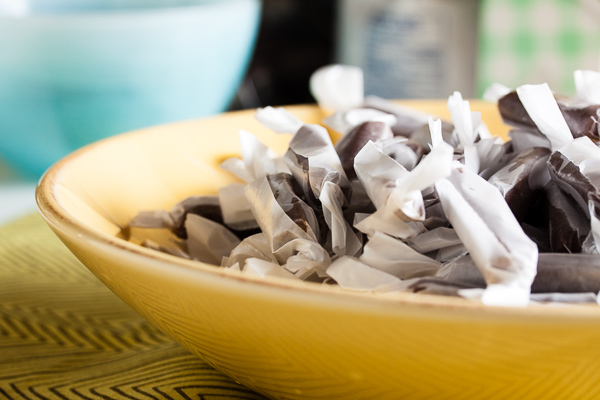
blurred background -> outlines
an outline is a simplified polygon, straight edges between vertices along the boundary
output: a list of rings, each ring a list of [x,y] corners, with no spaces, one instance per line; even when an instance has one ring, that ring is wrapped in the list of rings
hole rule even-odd
[[[265,0],[257,46],[247,75],[232,108],[238,108],[313,102],[307,83],[311,73],[320,66],[340,62],[360,66],[365,70],[366,92],[390,98],[446,98],[454,90],[462,90],[464,96],[478,98],[491,83],[498,82],[513,88],[526,83],[548,83],[556,93],[574,95],[573,71],[577,69],[600,69],[600,1],[596,0],[391,0]]]
[[[457,89],[467,98],[478,98],[491,83],[498,82],[513,88],[522,84],[547,82],[555,92],[571,96],[574,92],[573,70],[600,68],[600,0],[173,0],[0,0],[0,199],[0,222],[33,208],[33,185],[51,163],[78,147],[102,137],[155,124],[201,117],[228,110],[314,102],[308,88],[309,77],[317,68],[334,62],[361,66],[365,74],[365,92],[388,98],[445,98]]]

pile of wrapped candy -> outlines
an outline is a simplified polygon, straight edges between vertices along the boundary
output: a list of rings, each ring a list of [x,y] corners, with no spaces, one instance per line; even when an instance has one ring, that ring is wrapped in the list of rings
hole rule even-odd
[[[242,157],[227,159],[221,166],[243,181],[224,186],[217,195],[189,197],[169,210],[142,212],[130,222],[129,235],[150,248],[252,274],[339,285],[344,289],[377,292],[407,291],[420,293],[463,296],[490,305],[523,306],[533,302],[596,302],[600,288],[600,191],[600,72],[575,71],[576,95],[568,98],[555,95],[546,84],[521,86],[514,90],[495,84],[484,96],[497,104],[504,121],[513,128],[506,142],[491,134],[478,113],[456,91],[447,102],[452,121],[442,121],[381,98],[362,96],[362,72],[355,68],[336,65],[317,70],[311,79],[311,89],[320,106],[331,113],[321,125],[304,123],[282,108],[257,109],[256,118],[273,131],[293,134],[286,153],[276,154],[247,131],[240,131]],[[170,232],[163,242],[144,239],[139,232],[149,228]],[[325,127],[343,134],[335,146]]]

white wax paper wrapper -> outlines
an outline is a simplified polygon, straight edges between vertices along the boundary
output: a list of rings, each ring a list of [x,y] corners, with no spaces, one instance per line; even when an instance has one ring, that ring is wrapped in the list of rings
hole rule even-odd
[[[515,182],[525,168],[526,166],[523,164],[508,170],[502,180],[497,179],[495,175],[490,178],[488,182],[496,186],[503,196],[506,197],[507,192],[514,187]]]
[[[356,214],[355,216],[354,227],[363,233],[370,237],[377,232],[382,232],[395,237],[405,239],[413,237],[419,234],[422,230],[420,227],[413,223],[404,221],[398,218],[386,218],[380,213],[375,212],[375,213],[366,215],[364,214]]]
[[[315,197],[319,198],[323,184],[328,181],[349,189],[350,185],[336,151],[326,129],[321,126],[313,124],[308,124],[303,126],[296,134],[289,144],[289,148],[295,153],[308,159],[310,185]]]
[[[531,285],[536,274],[538,253],[537,247],[522,230],[498,189],[477,175],[460,165],[455,165],[449,179],[440,179],[435,186],[447,217],[465,246],[469,251],[473,260],[482,273],[489,287],[482,299],[484,303],[492,305],[526,305],[529,295]]]
[[[462,98],[461,92],[455,92],[448,98],[448,106],[455,128],[453,134],[458,144],[457,148],[463,148],[464,165],[472,171],[478,173],[481,171],[483,173],[493,171],[501,160],[501,157],[504,153],[502,146],[502,140],[492,136],[484,122],[482,121],[480,112],[472,112],[470,108],[470,103]],[[432,147],[435,147],[434,142],[439,143],[442,139],[441,126],[441,122],[434,124],[430,121],[430,129],[432,136]],[[478,136],[480,140],[476,142]]]
[[[479,269],[475,268],[472,268],[471,256],[465,255],[467,256],[459,256],[443,264],[443,266],[436,272],[435,276],[452,282],[464,282],[475,287],[479,286],[484,287],[485,283]]]
[[[347,254],[354,255],[360,250],[361,243],[349,224],[345,221],[342,208],[347,202],[342,189],[350,191],[350,185],[336,151],[325,128],[317,125],[304,125],[296,134],[289,145],[290,151],[307,159],[308,165],[308,182],[313,194],[320,201],[326,222],[331,231],[332,250],[339,256]],[[297,177],[298,182],[306,181],[305,173],[300,172],[301,176]],[[289,166],[294,174],[299,174],[293,167]],[[286,155],[286,161],[290,160]]]
[[[545,136],[537,134],[539,133],[531,132],[526,130],[518,129],[514,129],[509,132],[508,136],[510,137],[511,145],[515,154],[519,153],[523,150],[527,148],[536,147],[544,147],[550,149],[551,145],[549,139]]]
[[[295,275],[288,271],[278,264],[261,259],[257,258],[248,258],[244,267],[243,272],[247,274],[257,275],[263,278],[266,277],[274,277],[290,279],[298,279]]]
[[[222,225],[195,214],[188,214],[185,222],[185,226],[188,237],[186,242],[189,253],[192,259],[217,265],[221,265],[222,259],[230,254],[230,253],[240,242],[239,238]]]
[[[466,167],[478,174],[480,167],[480,158],[479,153],[475,145],[475,141],[479,133],[481,122],[481,113],[477,112],[472,112],[470,108],[470,104],[467,100],[463,100],[462,96],[460,92],[455,92],[448,98],[447,106],[452,118],[455,128],[454,132],[459,144],[458,148],[464,148],[464,162]],[[486,137],[489,133],[486,127],[483,131]]]
[[[370,108],[357,108],[343,111],[338,111],[324,119],[323,124],[332,129],[342,134],[346,134],[355,127],[365,122],[372,121],[382,122],[391,127],[397,123],[397,119],[394,115],[378,110]]]
[[[274,196],[267,178],[263,177],[254,181],[248,185],[246,192],[247,197],[251,205],[252,211],[260,227],[266,238],[273,253],[277,253],[278,250],[289,242],[295,239],[304,239],[317,242],[319,234],[317,221],[313,211],[308,205],[304,204],[300,209],[301,212],[305,212],[307,219],[303,229],[290,218]],[[291,209],[298,201],[291,196],[287,199],[283,199],[281,202]],[[286,260],[279,259],[279,262],[283,264]],[[287,193],[280,193],[281,196],[287,196]]]
[[[597,245],[596,244],[596,239],[594,236],[594,229],[598,230],[600,227],[598,226],[594,226],[593,224],[597,223],[597,221],[591,220],[592,226],[591,225],[591,230],[582,244],[582,248],[581,252],[588,254],[599,254]],[[591,218],[598,218],[598,215]]]
[[[558,150],[578,167],[581,173],[596,187],[600,187],[600,149],[592,140],[585,136],[583,136],[572,140],[560,148]],[[586,199],[581,199],[580,196],[572,196],[579,204],[583,210],[587,212],[589,206]]]
[[[465,147],[474,143],[476,137],[475,132],[474,119],[475,117],[471,111],[469,102],[467,100],[463,100],[462,96],[460,92],[454,92],[448,99],[447,106],[451,116],[460,145]]]
[[[456,233],[455,230],[447,227],[440,227],[422,233],[408,241],[408,244],[417,251],[421,253],[427,253],[447,247],[461,244],[462,242]]]
[[[239,264],[237,263],[235,263],[232,265],[224,268],[237,271],[242,271]]]
[[[492,137],[488,138],[483,138],[474,144],[477,149],[479,164],[479,175],[487,179],[490,176],[503,167],[506,161],[504,158],[506,154],[502,140],[496,137]]]
[[[430,115],[422,111],[409,107],[397,104],[385,99],[372,95],[366,97],[363,106],[376,108],[377,109],[394,115],[397,119],[400,122],[404,125],[410,125],[415,127],[427,124],[428,119]]]
[[[483,100],[496,103],[499,99],[511,92],[510,88],[502,84],[498,83],[493,83],[485,90],[482,96]]]
[[[414,230],[407,227],[406,221],[422,221],[426,215],[421,191],[430,186],[439,179],[446,176],[450,173],[453,152],[453,148],[446,143],[440,143],[433,147],[432,151],[411,171],[407,170],[394,160],[382,152],[375,143],[369,141],[357,155],[355,159],[355,170],[369,197],[373,202],[377,210],[374,214],[368,217],[355,226],[362,231],[368,234],[372,227],[380,225],[382,229],[374,229],[396,237],[405,238]],[[366,225],[372,226],[368,230],[361,230],[366,229]]]
[[[139,212],[129,223],[129,227],[150,228],[159,228],[172,229],[183,224],[186,215],[188,211],[198,207],[220,208],[219,199],[215,196],[190,196],[174,205],[169,212],[164,210],[144,211]]]
[[[342,206],[344,199],[343,193],[339,186],[329,181],[325,182],[319,197],[321,202],[325,221],[331,231],[331,243],[333,252],[339,256],[344,255],[348,255],[352,256],[357,254],[362,248],[362,242],[344,217]]]
[[[481,114],[479,114],[480,120],[479,127],[478,125],[477,132],[478,134],[481,139],[485,139],[494,138],[498,144],[503,142],[503,140],[497,136],[493,136],[486,124],[481,118]]]
[[[574,72],[574,78],[576,90],[575,98],[586,105],[595,105],[600,104],[600,72],[588,70],[578,70]]]
[[[147,211],[143,211],[139,213],[132,219],[128,225],[130,229],[131,237],[140,240],[147,238],[164,248],[165,251],[174,254],[170,249],[172,244],[165,241],[157,231],[161,229],[172,233],[173,235],[181,235],[185,234],[184,222],[187,215],[191,213],[200,215],[213,220],[220,220],[222,215],[218,196],[205,195],[203,196],[190,196],[175,204],[168,212],[163,210]],[[173,236],[173,240],[180,240],[174,236]]]
[[[592,201],[594,200],[589,200],[589,208],[591,227],[591,235],[593,239],[595,246],[593,246],[593,250],[588,250],[588,252],[593,252],[593,251],[597,252],[600,247],[600,217],[596,211],[596,206],[600,206]]]
[[[477,149],[474,145],[468,145],[464,147],[463,156],[464,154],[464,163],[465,167],[476,173],[478,173],[480,169],[480,160],[479,155]]]
[[[185,217],[189,211],[199,207],[214,208],[212,209],[220,208],[219,198],[216,196],[206,196],[192,196],[188,197],[174,205],[169,212],[170,217],[173,222],[173,226],[179,226],[183,225]]]
[[[245,182],[249,183],[268,174],[275,174],[279,172],[289,172],[289,170],[274,151],[263,144],[251,133],[243,130],[239,130],[239,137],[242,154],[242,159],[232,158],[225,160],[221,165],[222,168],[232,173]]]
[[[436,260],[443,263],[450,261],[456,258],[464,255],[468,253],[468,251],[463,243],[460,244],[444,247],[438,250],[438,252],[436,256]]]
[[[318,69],[311,75],[309,85],[311,94],[315,99],[320,107],[328,113],[334,111],[359,107],[363,103],[364,97],[364,78],[362,68],[352,66],[335,64],[322,67]]]
[[[374,142],[369,141],[356,156],[354,165],[357,175],[367,194],[377,210],[385,210],[392,189],[395,185],[396,181],[406,176],[409,172],[392,158],[382,152]],[[368,220],[381,220],[380,224],[375,222],[375,226],[382,224],[383,231],[391,235],[404,238],[406,234],[412,234],[413,230],[400,218],[394,216],[393,211],[390,210],[386,215],[371,216],[364,219],[355,226],[362,231],[369,234],[370,229],[364,230]],[[412,209],[407,208],[407,212],[417,215],[424,214],[424,208],[421,197],[421,204],[419,204],[419,197],[421,193],[409,193],[412,201]]]
[[[401,210],[404,215],[413,220],[422,220],[425,214],[422,197],[420,192],[433,184],[436,180],[449,174],[453,150],[451,146],[443,143],[433,148],[431,152],[411,171],[409,171],[392,158],[381,151],[380,146],[376,143],[369,141],[354,158],[354,168],[370,199],[378,210],[386,207],[390,200],[394,201],[396,206]]]
[[[168,212],[164,210],[156,210],[152,211],[141,211],[127,224],[131,227],[148,228],[159,228],[170,229],[174,223],[172,218]]]
[[[330,265],[331,261],[327,251],[319,244],[311,240],[298,238],[290,241],[279,248],[274,254],[278,261],[284,265],[285,269],[293,273],[299,278],[304,279],[315,273],[320,277],[326,277],[326,268]]]
[[[400,279],[406,279],[434,275],[442,264],[416,251],[401,241],[380,232],[375,232],[364,247],[363,254],[358,258],[364,263],[374,268],[388,273]]]
[[[560,292],[556,293],[532,293],[530,296],[530,300],[538,302],[548,302],[553,304],[551,305],[556,305],[556,303],[597,303],[597,295],[591,292],[577,293],[562,293]]]
[[[600,176],[600,149],[588,136],[582,136],[566,143],[566,144],[557,150],[570,159],[573,163],[579,167],[581,173],[589,177],[596,175],[596,176]]]
[[[598,303],[598,297],[595,293],[587,293],[532,293],[528,296],[531,303],[537,303],[544,302],[546,306],[559,306],[563,303]],[[472,288],[474,289],[461,289],[457,291],[459,295],[467,299],[476,300],[478,299],[483,301],[486,290],[489,294],[490,289]],[[507,304],[505,305],[520,306],[519,300],[523,301],[522,294],[516,291],[511,293],[505,288],[498,288],[502,294],[506,296],[510,303],[511,299],[514,304]],[[497,288],[493,288],[490,290],[494,290]]]
[[[442,123],[440,119],[434,120],[431,116],[428,119],[428,124],[430,132],[431,138],[431,148],[435,148],[438,147],[444,143],[442,132]]]
[[[402,289],[404,285],[401,280],[394,276],[385,272],[371,267],[363,263],[356,258],[344,256],[337,259],[327,268],[327,274],[335,280],[341,288],[346,289],[360,291],[368,291],[385,292]]]
[[[172,230],[174,223],[169,213],[163,210],[155,211],[143,211],[137,214],[127,226],[127,230],[128,240],[148,248],[189,259],[190,258],[186,251],[185,241],[175,235]]]
[[[574,139],[571,132],[548,85],[544,83],[539,85],[525,85],[521,86],[516,89],[517,94],[526,111],[538,128],[551,142],[552,150],[555,150]]]
[[[389,139],[380,140],[377,142],[378,146],[383,153],[393,158],[406,169],[410,171],[415,168],[420,160],[420,158],[414,150],[407,145],[408,139],[406,138],[397,136]]]
[[[256,258],[276,263],[278,263],[272,251],[266,236],[262,233],[257,233],[259,234],[252,235],[246,238],[237,246],[233,249],[227,257],[223,257],[221,264],[224,267],[232,267],[237,264],[240,270],[243,270],[245,266],[245,261],[249,258]]]
[[[246,184],[237,183],[233,183],[219,189],[218,197],[221,208],[224,224],[225,224],[233,229],[241,230],[257,228],[258,224],[255,219],[248,201],[245,194]]]
[[[142,241],[142,246],[158,251],[169,254],[186,259],[191,259],[188,253],[182,249],[178,242],[174,242],[166,241],[156,242],[150,239],[146,239]]]
[[[284,108],[280,107],[274,108],[270,106],[257,109],[254,116],[266,127],[278,133],[295,133],[304,123]]]
[[[492,306],[523,307],[529,304],[530,298],[530,293],[514,286],[510,286],[495,284],[490,284],[484,289],[477,288],[467,289],[462,289],[458,290],[458,295],[466,299],[479,300],[484,304]]]

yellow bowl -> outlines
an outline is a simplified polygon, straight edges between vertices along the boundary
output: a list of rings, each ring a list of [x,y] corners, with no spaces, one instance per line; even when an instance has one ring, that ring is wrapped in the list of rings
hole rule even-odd
[[[188,195],[214,192],[233,178],[217,167],[223,159],[239,153],[237,130],[247,129],[278,150],[285,149],[288,137],[271,133],[256,122],[251,111],[242,111],[200,120],[150,128],[114,137],[83,148],[54,165],[40,181],[37,191],[37,202],[45,220],[65,244],[102,282],[145,318],[202,359],[239,382],[271,398],[284,399],[508,399],[600,399],[600,308],[593,306],[490,308],[463,299],[403,293],[381,295],[344,291],[336,287],[269,278],[264,280],[205,264],[177,258],[134,245],[118,237],[120,229],[140,210],[167,209]],[[507,132],[491,104],[472,102],[473,109],[481,110],[492,131]],[[317,122],[323,117],[313,105],[288,108],[306,122]],[[436,114],[447,115],[444,102],[413,102],[417,107]]]

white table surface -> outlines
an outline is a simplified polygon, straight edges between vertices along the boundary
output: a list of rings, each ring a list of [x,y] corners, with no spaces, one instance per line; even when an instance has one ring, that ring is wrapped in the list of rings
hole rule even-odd
[[[0,226],[20,217],[36,211],[37,209],[35,203],[34,192],[35,194],[35,184],[31,183],[0,183]]]
[[[12,170],[0,162],[0,226],[30,213],[36,212],[37,208],[35,202],[35,186],[36,182],[32,180],[26,180],[20,177]]]

